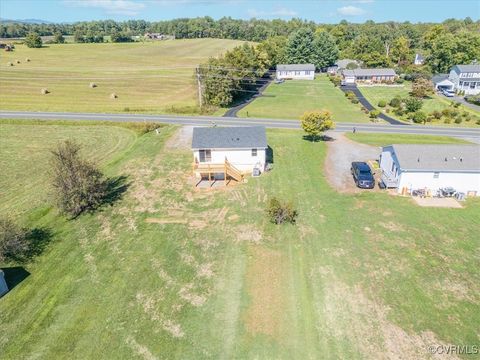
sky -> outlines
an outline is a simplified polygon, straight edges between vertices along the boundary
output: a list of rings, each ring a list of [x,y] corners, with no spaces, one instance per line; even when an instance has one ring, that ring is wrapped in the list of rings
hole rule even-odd
[[[239,0],[125,0],[0,0],[0,19],[39,19],[54,22],[68,22],[110,19],[117,20],[142,19],[150,21],[165,20],[184,17],[210,16],[215,19],[225,16],[242,19],[256,18],[269,19],[279,18],[288,20],[295,17],[314,21],[320,23],[337,23],[343,19],[352,22],[363,22],[367,20],[383,21],[440,22],[448,18],[464,18],[468,16],[475,20],[480,19],[480,0],[313,0],[307,1]]]

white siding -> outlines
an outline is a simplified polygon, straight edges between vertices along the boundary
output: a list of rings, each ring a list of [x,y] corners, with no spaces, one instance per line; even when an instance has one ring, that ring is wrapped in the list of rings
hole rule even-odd
[[[221,149],[217,150],[211,149],[211,163],[219,164],[224,162],[226,158],[232,165],[233,165],[240,170],[246,172],[252,172],[254,167],[259,167],[263,171],[265,167],[266,157],[266,149],[257,149],[257,156],[252,156],[252,149]],[[193,152],[194,158],[195,163],[200,159],[198,150],[194,150]]]
[[[416,189],[427,188],[434,192],[440,188],[451,187],[457,191],[466,193],[470,191],[476,191],[478,196],[480,196],[480,173],[460,173],[438,172],[438,178],[434,172],[402,172],[400,176],[398,191],[401,192],[402,188],[406,187],[409,189]]]
[[[288,71],[282,70],[277,70],[276,73],[276,78],[279,79],[283,79],[304,80],[314,80],[314,73],[316,73],[312,70],[306,70],[294,71],[286,70]]]

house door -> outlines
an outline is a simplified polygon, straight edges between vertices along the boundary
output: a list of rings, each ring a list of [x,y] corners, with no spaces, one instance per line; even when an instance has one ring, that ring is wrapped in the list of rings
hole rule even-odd
[[[200,150],[199,153],[200,159],[198,160],[202,163],[207,162],[211,162],[211,150]]]

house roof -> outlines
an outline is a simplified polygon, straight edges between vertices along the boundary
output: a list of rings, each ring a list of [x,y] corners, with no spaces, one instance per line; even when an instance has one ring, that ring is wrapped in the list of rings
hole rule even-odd
[[[266,130],[264,126],[251,126],[249,127],[195,127],[193,130],[192,149],[229,149],[262,148],[267,148]]]
[[[466,73],[475,72],[480,73],[480,64],[475,65],[471,64],[472,65],[456,65],[452,68],[458,73]]]
[[[275,67],[277,71],[298,71],[307,70],[314,71],[315,69],[315,65],[313,64],[279,64]]]
[[[422,61],[422,63],[425,59],[421,54],[417,53],[416,53],[415,57],[415,61]]]
[[[348,64],[353,63],[359,65],[359,62],[357,60],[347,59],[340,59],[335,62],[335,65],[339,67],[337,68],[344,69],[346,68]]]
[[[480,173],[480,145],[474,145],[428,144],[426,145],[412,144],[394,144],[383,148],[393,150],[398,161],[399,167],[405,171],[424,171],[447,172],[471,172]]]
[[[349,70],[347,69],[343,70],[343,74],[347,76],[395,76],[396,74],[394,70],[390,68],[377,68],[375,69],[357,69]]]
[[[435,84],[445,80],[448,79],[449,75],[447,74],[437,74],[433,76],[432,77],[432,82]]]

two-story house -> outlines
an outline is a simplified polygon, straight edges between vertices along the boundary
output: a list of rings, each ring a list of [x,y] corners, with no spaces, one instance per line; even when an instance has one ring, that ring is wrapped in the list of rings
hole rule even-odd
[[[463,91],[467,94],[471,95],[475,95],[480,93],[480,64],[475,65],[455,65],[451,70],[448,78],[454,85],[454,89],[457,91]]]

